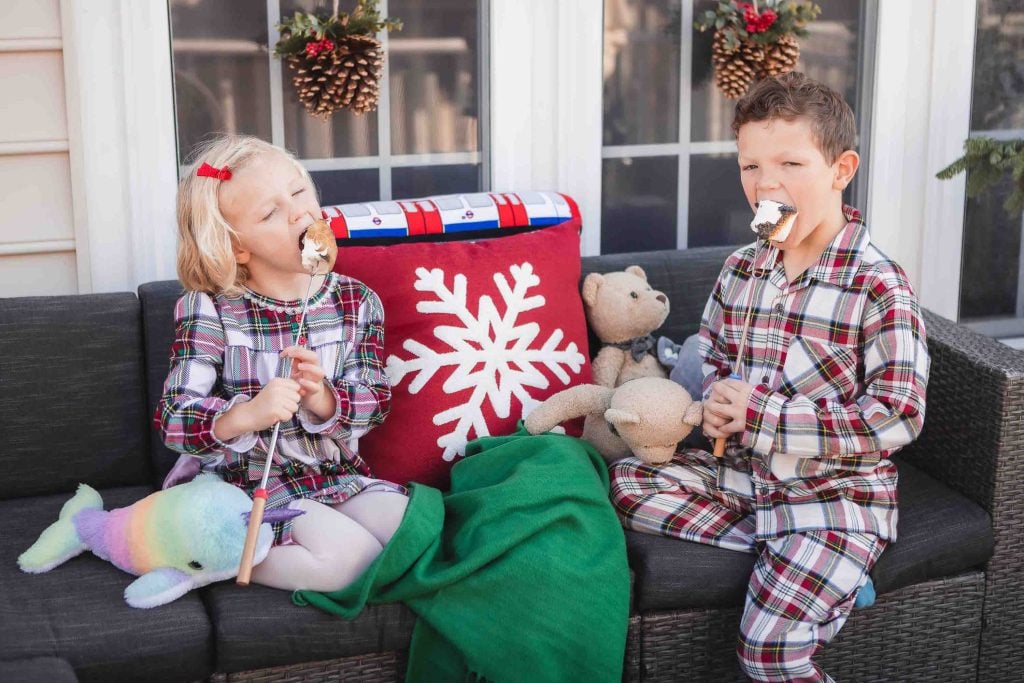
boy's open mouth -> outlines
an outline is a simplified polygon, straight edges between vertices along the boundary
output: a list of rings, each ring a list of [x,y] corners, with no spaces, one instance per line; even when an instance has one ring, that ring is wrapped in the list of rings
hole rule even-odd
[[[304,241],[310,227],[308,227],[302,231],[299,236],[298,241],[298,247],[300,252],[304,249]]]

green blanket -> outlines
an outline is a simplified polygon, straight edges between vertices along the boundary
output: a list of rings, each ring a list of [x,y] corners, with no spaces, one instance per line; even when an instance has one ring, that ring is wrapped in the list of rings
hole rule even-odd
[[[298,604],[310,604],[346,618],[355,618],[366,604],[403,601],[418,615],[410,648],[407,681],[454,681],[478,676],[493,681],[621,681],[629,607],[629,579],[623,532],[607,497],[608,477],[605,463],[592,447],[578,439],[552,434],[532,436],[521,429],[513,436],[483,438],[468,444],[467,457],[452,468],[451,493],[413,484],[408,510],[392,541],[358,581],[340,592],[297,591],[292,598]]]

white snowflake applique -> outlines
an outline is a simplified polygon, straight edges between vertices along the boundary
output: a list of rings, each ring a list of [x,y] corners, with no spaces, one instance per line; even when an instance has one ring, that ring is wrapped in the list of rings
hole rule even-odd
[[[524,418],[539,402],[528,393],[527,388],[546,389],[550,382],[540,368],[545,367],[565,385],[571,381],[567,369],[578,375],[585,359],[573,341],[558,349],[564,337],[562,329],[556,328],[542,345],[533,345],[542,331],[536,322],[516,323],[521,314],[545,305],[545,297],[541,295],[528,296],[528,290],[541,283],[531,264],[526,262],[509,268],[513,283],[511,287],[505,273],[495,273],[494,280],[502,297],[505,309],[501,315],[490,296],[480,295],[476,316],[469,309],[466,294],[467,277],[462,274],[455,274],[452,290],[447,288],[443,269],[416,268],[415,290],[432,293],[434,297],[417,303],[417,312],[452,316],[458,325],[436,325],[432,334],[450,349],[438,353],[412,338],[404,342],[403,349],[413,355],[409,359],[390,354],[385,368],[392,383],[397,386],[407,374],[413,375],[408,390],[415,395],[445,366],[453,369],[441,387],[448,395],[472,389],[465,402],[434,414],[433,421],[437,426],[452,424],[451,430],[436,440],[446,462],[463,453],[471,431],[475,438],[490,435],[481,407],[488,401],[498,418],[508,418],[513,395],[522,404]]]

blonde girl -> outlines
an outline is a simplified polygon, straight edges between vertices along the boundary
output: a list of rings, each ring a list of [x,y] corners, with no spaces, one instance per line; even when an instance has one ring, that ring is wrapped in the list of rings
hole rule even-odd
[[[252,494],[262,474],[272,427],[282,422],[268,485],[268,509],[287,506],[305,513],[276,527],[275,546],[253,572],[252,581],[281,589],[337,590],[349,584],[375,559],[401,522],[407,502],[404,487],[374,478],[358,454],[357,439],[385,418],[390,406],[390,387],[383,369],[383,311],[377,295],[362,283],[334,272],[313,280],[303,336],[295,340],[304,295],[311,283],[299,257],[302,234],[321,212],[309,173],[289,152],[251,136],[222,136],[203,145],[182,177],[178,195],[178,276],[187,290],[175,306],[176,329],[167,380],[154,419],[167,445],[182,454],[164,483],[165,487],[193,478],[199,471],[210,471]],[[283,357],[292,359],[291,376],[279,377]]]

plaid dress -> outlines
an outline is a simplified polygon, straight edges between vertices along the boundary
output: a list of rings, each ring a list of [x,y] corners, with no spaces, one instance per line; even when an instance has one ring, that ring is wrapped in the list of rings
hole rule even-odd
[[[164,485],[189,479],[200,470],[213,472],[252,495],[263,475],[272,429],[244,434],[224,443],[215,437],[213,427],[216,419],[234,405],[252,399],[273,377],[282,375],[281,349],[294,344],[303,302],[275,300],[248,290],[236,298],[190,291],[180,298],[175,307],[176,332],[170,355],[170,370],[153,420],[168,447],[183,454]],[[269,507],[280,507],[297,498],[308,498],[325,503],[339,503],[366,489],[405,491],[401,486],[374,479],[357,450],[357,438],[384,420],[390,408],[390,386],[381,362],[383,354],[383,311],[377,294],[358,281],[331,272],[311,296],[304,328],[304,345],[316,352],[337,403],[335,414],[323,422],[302,407],[290,421],[281,424],[267,488]],[[289,523],[276,527],[278,543],[290,541]]]
[[[752,244],[729,256],[705,308],[699,333],[706,399],[712,383],[731,374],[751,301],[748,340],[739,375],[755,387],[748,402],[745,431],[731,438],[723,459],[697,449],[681,451],[666,465],[652,466],[630,457],[612,465],[612,498],[625,527],[758,554],[743,620],[739,654],[746,673],[756,680],[821,680],[825,675],[810,662],[810,656],[841,628],[858,589],[888,541],[896,540],[897,471],[888,457],[918,436],[924,419],[929,360],[919,304],[904,271],[874,247],[856,209],[843,207],[848,222],[815,264],[789,283],[779,250]]]

